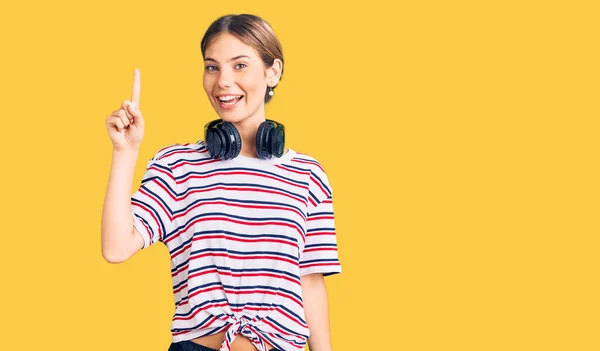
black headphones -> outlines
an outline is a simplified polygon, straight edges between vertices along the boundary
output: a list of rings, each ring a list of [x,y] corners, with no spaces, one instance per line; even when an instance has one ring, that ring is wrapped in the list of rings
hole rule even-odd
[[[209,152],[213,158],[223,160],[233,159],[239,155],[242,145],[242,141],[239,133],[233,124],[220,119],[216,119],[207,123],[204,128],[205,141],[207,145]],[[283,155],[285,142],[285,129],[283,125],[273,120],[267,119],[258,127],[256,138],[256,150],[257,156],[261,159],[269,159],[273,156],[280,157]]]

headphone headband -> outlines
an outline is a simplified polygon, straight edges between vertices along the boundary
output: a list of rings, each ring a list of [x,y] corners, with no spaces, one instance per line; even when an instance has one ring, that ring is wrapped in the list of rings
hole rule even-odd
[[[204,129],[204,139],[207,145],[209,152],[214,159],[227,160],[237,157],[241,151],[242,141],[240,134],[232,123],[219,119],[215,119],[205,124]],[[283,124],[271,119],[267,119],[259,125],[256,135],[256,150],[257,156],[261,159],[269,159],[273,157],[282,157],[285,145],[285,128]]]

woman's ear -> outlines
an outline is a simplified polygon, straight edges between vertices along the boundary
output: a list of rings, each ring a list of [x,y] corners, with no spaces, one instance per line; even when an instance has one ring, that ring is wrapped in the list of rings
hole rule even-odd
[[[271,82],[275,79],[277,83],[278,82],[281,76],[282,69],[283,64],[281,60],[279,59],[275,59],[272,66],[268,69],[267,76],[268,81]]]

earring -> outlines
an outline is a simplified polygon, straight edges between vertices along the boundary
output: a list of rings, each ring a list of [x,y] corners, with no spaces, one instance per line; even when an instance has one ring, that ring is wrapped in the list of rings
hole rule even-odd
[[[273,88],[271,87],[269,87],[269,92],[267,93],[271,96],[275,95],[274,94]]]

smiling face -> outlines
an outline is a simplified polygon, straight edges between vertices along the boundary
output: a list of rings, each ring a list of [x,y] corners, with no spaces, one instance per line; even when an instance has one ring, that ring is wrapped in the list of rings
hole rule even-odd
[[[278,64],[274,64],[273,67],[267,68],[254,48],[244,43],[234,36],[228,33],[222,33],[217,36],[207,47],[205,52],[203,86],[211,104],[222,120],[236,123],[245,120],[264,119],[264,100],[267,86],[275,86],[273,79],[277,79],[278,69]]]

